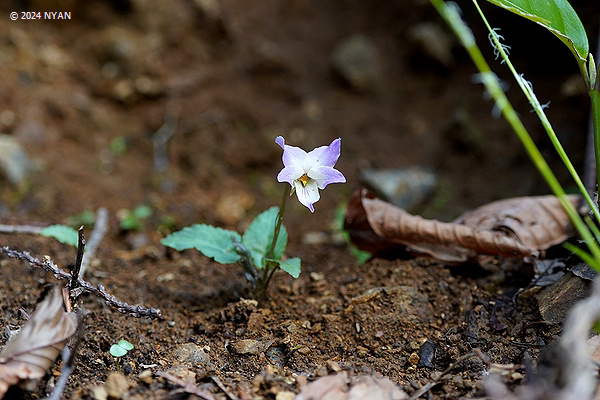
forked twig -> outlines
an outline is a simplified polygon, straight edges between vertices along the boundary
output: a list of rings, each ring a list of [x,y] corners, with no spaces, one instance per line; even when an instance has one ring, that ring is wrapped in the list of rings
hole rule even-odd
[[[70,295],[76,298],[83,292],[87,292],[101,298],[111,307],[116,308],[120,313],[129,314],[137,318],[141,317],[156,318],[163,319],[159,309],[151,308],[147,308],[140,306],[133,306],[117,299],[112,295],[108,293],[102,285],[94,286],[80,277],[78,277],[75,292]],[[28,262],[32,267],[43,269],[53,274],[56,279],[59,279],[71,281],[72,275],[59,268],[51,259],[47,258],[43,262],[32,256],[27,252],[21,252],[5,246],[0,248],[0,252],[12,258],[19,259]]]

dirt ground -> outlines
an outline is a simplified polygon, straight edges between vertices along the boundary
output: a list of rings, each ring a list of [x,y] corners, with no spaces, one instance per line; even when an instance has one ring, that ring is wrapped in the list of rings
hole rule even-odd
[[[473,83],[474,69],[456,44],[450,44],[451,60],[445,63],[428,54],[426,45],[414,38],[414,27],[431,21],[444,28],[428,1],[291,1],[123,0],[82,2],[34,0],[0,4],[0,132],[16,138],[37,165],[27,182],[19,186],[0,179],[0,223],[44,225],[69,222],[70,217],[105,206],[110,212],[109,229],[85,278],[126,302],[160,309],[165,320],[150,321],[123,315],[88,294],[82,301],[87,312],[83,339],[64,399],[101,398],[98,389],[118,367],[108,348],[123,337],[135,345],[119,367],[129,380],[127,399],[187,398],[158,373],[163,370],[190,380],[219,399],[286,399],[308,381],[338,370],[386,376],[410,395],[437,378],[439,382],[423,396],[430,398],[480,397],[488,366],[478,357],[461,358],[478,348],[495,363],[517,365],[506,378],[512,386],[522,383],[526,353],[535,360],[541,348],[557,338],[561,325],[544,322],[533,297],[514,301],[514,294],[529,283],[529,268],[510,260],[496,260],[488,266],[445,266],[427,259],[397,260],[373,259],[359,266],[333,226],[335,212],[359,185],[360,169],[427,167],[439,177],[438,188],[429,202],[418,208],[424,215],[448,221],[467,210],[496,199],[549,192],[506,124],[492,115],[493,104],[483,98],[481,86]],[[342,154],[336,167],[346,175],[347,184],[327,187],[313,214],[294,200],[289,202],[284,221],[290,236],[287,255],[302,258],[302,275],[297,280],[278,272],[270,286],[270,300],[261,308],[247,298],[242,269],[238,265],[222,266],[191,250],[178,253],[167,249],[159,242],[168,232],[199,222],[242,231],[258,213],[278,203],[283,186],[274,179],[281,168],[281,150],[273,140],[282,134],[288,143],[310,149],[342,137]],[[533,84],[541,102],[552,101],[547,114],[577,167],[582,166],[589,102],[576,77],[577,67],[565,46],[542,29],[484,4],[484,9],[511,46],[515,64]],[[2,256],[0,326],[19,326],[25,321],[19,309],[32,310],[43,285],[56,281],[51,275]],[[335,47],[357,33],[374,43],[378,77],[362,91],[340,78],[331,68]],[[0,234],[0,244],[43,258],[46,254],[65,270],[74,264],[75,249],[50,239],[30,235]],[[551,147],[512,83],[508,93],[552,165],[559,165]],[[10,20],[9,11],[73,11],[71,20]],[[121,230],[118,217],[142,204],[154,211],[137,230]],[[61,372],[57,363],[32,393],[13,389],[13,398],[43,398]],[[573,2],[592,37],[597,30],[598,4]],[[459,2],[489,60],[494,56],[469,2]],[[172,133],[163,159],[157,132]],[[255,346],[250,354],[240,354],[243,344]],[[566,174],[559,166],[556,173],[569,186]],[[507,72],[495,63],[499,76],[508,80]]]

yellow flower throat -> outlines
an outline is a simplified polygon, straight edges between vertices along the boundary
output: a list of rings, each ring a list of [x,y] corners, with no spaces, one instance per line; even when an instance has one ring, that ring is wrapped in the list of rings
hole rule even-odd
[[[306,173],[299,178],[300,182],[304,188],[308,184],[309,178]]]

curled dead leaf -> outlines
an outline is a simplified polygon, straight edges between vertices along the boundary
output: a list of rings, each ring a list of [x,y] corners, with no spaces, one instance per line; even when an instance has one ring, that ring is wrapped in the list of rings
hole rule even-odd
[[[377,198],[365,189],[360,189],[351,197],[345,219],[345,227],[348,231],[354,244],[363,250],[378,253],[391,249],[417,254],[426,254],[444,262],[458,263],[476,259],[479,255],[492,255],[508,257],[539,258],[549,247],[563,242],[574,235],[575,231],[557,198],[552,196],[522,197],[496,201],[467,212],[453,222],[447,223],[416,216]],[[581,197],[573,195],[568,200],[578,209],[582,202]]]
[[[78,319],[75,313],[65,311],[62,294],[58,286],[54,286],[38,304],[30,319],[22,327],[19,333],[9,341],[0,353],[0,399],[4,396],[10,386],[19,383],[24,384],[42,378],[60,353],[66,342],[77,331]]]

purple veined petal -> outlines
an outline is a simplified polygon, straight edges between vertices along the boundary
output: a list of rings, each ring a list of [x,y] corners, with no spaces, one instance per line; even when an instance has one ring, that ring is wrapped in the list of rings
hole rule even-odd
[[[333,140],[329,146],[322,146],[314,149],[308,153],[309,158],[311,159],[312,165],[316,165],[333,167],[337,161],[340,155],[341,151],[341,138],[336,138],[338,139]]]
[[[304,170],[299,166],[294,164],[295,165],[290,165],[283,168],[278,174],[277,179],[280,182],[287,182],[291,184],[298,179],[304,174]]]
[[[309,209],[312,212],[314,212],[313,204],[319,200],[320,198],[316,181],[311,180],[304,186],[298,181],[295,182],[295,186],[296,192],[299,202]]]
[[[278,136],[274,141],[284,150],[282,158],[284,166],[286,167],[294,164],[299,165],[306,163],[307,153],[302,149],[298,147],[293,146],[285,145],[285,141],[282,136]]]
[[[307,175],[310,178],[316,181],[319,189],[324,189],[328,184],[335,183],[345,183],[346,179],[344,175],[339,171],[331,167],[325,166],[317,166],[312,168],[311,168]]]

